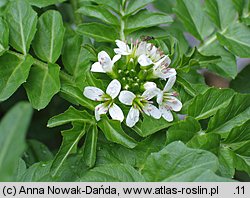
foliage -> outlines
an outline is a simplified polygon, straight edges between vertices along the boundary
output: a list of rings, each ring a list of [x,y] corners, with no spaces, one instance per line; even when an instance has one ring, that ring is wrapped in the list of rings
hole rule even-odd
[[[76,0],[17,0],[0,2],[0,111],[7,111],[12,104],[19,102],[19,93],[30,101],[17,103],[0,121],[0,142],[2,146],[0,153],[0,181],[124,181],[128,182],[149,181],[231,181],[235,179],[244,180],[235,176],[238,171],[245,172],[249,180],[250,170],[250,124],[249,65],[238,74],[236,60],[240,58],[250,58],[250,21],[249,16],[250,6],[249,0],[207,0],[203,2],[199,0]],[[144,52],[165,57],[164,61],[170,60],[167,65],[167,72],[175,70],[173,85],[165,92],[175,101],[182,101],[181,111],[170,109],[172,120],[161,115],[160,119],[144,112],[143,105],[139,108],[142,113],[135,125],[131,126],[123,120],[111,119],[112,115],[101,115],[99,120],[95,112],[100,102],[89,100],[83,92],[89,87],[96,87],[105,91],[112,80],[120,80],[123,91],[128,83],[137,95],[145,91],[144,84],[136,89],[133,83],[136,78],[144,82],[154,82],[161,91],[167,83],[172,83],[169,76],[164,79],[150,75],[159,60],[154,62],[150,54],[143,61],[151,58],[152,63],[143,68],[140,56],[134,53],[144,41],[152,50],[154,45],[157,52]],[[39,134],[43,132],[36,133],[32,140],[24,140],[32,114],[32,106],[36,113],[43,116],[43,126],[47,121],[47,127],[61,132],[62,138],[60,147],[49,148],[38,140],[44,141]],[[205,69],[231,81],[229,89],[208,87],[200,71]],[[105,73],[92,72],[94,64],[105,65],[99,56],[104,50],[111,58],[121,54],[120,59],[112,62],[112,70]],[[116,98],[106,94],[100,99],[104,103],[108,101],[111,107],[115,101],[127,119],[131,108]],[[132,48],[130,54],[125,55],[113,50],[118,44],[117,40],[124,41],[125,48]],[[159,93],[150,98],[149,104],[159,104]],[[33,118],[30,131],[39,128]],[[54,145],[55,139],[51,138],[50,142]],[[46,116],[42,113],[51,110]],[[139,69],[132,72],[133,67]],[[166,62],[160,66],[166,67]],[[151,11],[153,5],[156,9]]]

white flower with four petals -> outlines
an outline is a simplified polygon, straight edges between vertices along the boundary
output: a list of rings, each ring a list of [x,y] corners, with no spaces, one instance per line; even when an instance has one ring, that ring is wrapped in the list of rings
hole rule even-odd
[[[95,107],[95,117],[98,122],[100,119],[100,115],[105,114],[108,112],[112,119],[121,121],[121,123],[124,119],[124,116],[122,111],[119,106],[114,103],[114,99],[119,95],[121,89],[121,85],[119,81],[115,79],[111,81],[106,90],[106,93],[105,93],[100,89],[96,87],[90,86],[85,87],[84,92],[84,96],[90,99],[95,101],[99,101],[103,102]]]
[[[121,57],[121,55],[115,55],[111,61],[111,59],[109,55],[104,51],[102,51],[98,53],[98,62],[96,62],[92,65],[91,70],[93,72],[109,73],[113,71],[113,67],[115,62],[117,62]]]
[[[130,91],[121,91],[119,98],[120,102],[126,105],[132,106],[131,107],[127,116],[126,121],[127,126],[132,127],[139,121],[139,118],[140,112],[143,112],[149,116],[151,116],[156,119],[159,119],[161,116],[161,114],[158,108],[153,105],[151,101],[148,101],[151,99],[156,96],[158,92],[155,92],[155,90],[151,90],[149,89],[145,91],[144,92],[141,96],[137,96],[133,93]]]

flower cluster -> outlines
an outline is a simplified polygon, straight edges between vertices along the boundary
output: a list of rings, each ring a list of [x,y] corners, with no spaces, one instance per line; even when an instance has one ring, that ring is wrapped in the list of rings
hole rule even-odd
[[[177,92],[171,91],[176,79],[176,73],[175,69],[169,67],[171,62],[170,58],[154,45],[145,41],[141,41],[131,42],[130,46],[126,43],[117,39],[116,41],[117,48],[113,49],[116,54],[112,59],[105,51],[101,51],[98,55],[98,61],[93,64],[91,68],[91,72],[98,72],[105,73],[113,79],[109,84],[106,90],[106,93],[100,89],[92,86],[85,87],[83,95],[91,100],[103,102],[95,107],[95,117],[98,122],[102,118],[99,116],[108,112],[112,119],[122,121],[124,120],[124,115],[122,110],[116,103],[120,103],[131,107],[126,117],[126,122],[127,126],[132,127],[139,121],[140,113],[144,113],[156,119],[160,119],[161,117],[170,122],[174,120],[171,111],[180,111],[182,107],[182,103],[177,98]],[[162,81],[166,83],[162,90],[160,87]]]

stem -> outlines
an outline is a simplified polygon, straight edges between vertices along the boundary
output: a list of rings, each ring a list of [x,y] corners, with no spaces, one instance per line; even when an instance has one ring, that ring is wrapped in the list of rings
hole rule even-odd
[[[70,0],[70,3],[72,6],[74,14],[74,20],[76,25],[83,23],[82,22],[82,18],[80,14],[75,12],[78,10],[78,0]]]
[[[217,40],[217,36],[215,32],[214,34],[211,35],[203,44],[198,47],[198,51],[202,51],[203,50],[208,46],[213,43]],[[225,29],[217,33],[224,34],[227,30],[227,28],[225,28]]]
[[[120,39],[123,41],[125,41],[125,35],[124,31],[125,27],[125,23],[124,19],[125,13],[126,0],[123,0],[122,3],[122,5],[120,9],[121,19],[120,34]]]

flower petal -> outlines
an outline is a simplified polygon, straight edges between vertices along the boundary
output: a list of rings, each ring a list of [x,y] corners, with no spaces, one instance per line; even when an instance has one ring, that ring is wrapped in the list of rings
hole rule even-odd
[[[119,94],[121,89],[121,85],[119,81],[115,79],[111,81],[108,86],[106,90],[106,93],[111,96],[112,99],[116,98]]]
[[[112,60],[112,62],[113,64],[118,61],[121,57],[120,53],[119,55],[115,55]]]
[[[156,96],[158,93],[159,95],[160,90],[157,88],[152,88],[145,90],[142,95],[142,97],[143,97],[147,100],[149,100]]]
[[[173,116],[170,110],[165,107],[166,106],[160,105],[159,108],[162,114],[162,117],[169,122],[173,121]]]
[[[100,119],[100,115],[105,114],[107,113],[108,109],[107,105],[106,107],[103,103],[98,105],[95,107],[95,117],[98,122]]]
[[[163,90],[165,92],[169,91],[173,86],[176,80],[176,76],[171,76],[168,80]]]
[[[147,82],[143,85],[145,90],[154,88],[158,88],[157,87],[156,83],[152,82]]]
[[[114,103],[113,103],[111,107],[109,109],[109,113],[113,120],[119,120],[121,123],[124,119],[124,115],[120,107]]]
[[[104,93],[102,90],[96,87],[90,86],[88,86],[84,88],[84,93],[83,91],[84,96],[92,100],[97,101],[101,101],[103,100],[102,97]]]
[[[173,111],[180,111],[182,107],[182,103],[175,97],[173,96],[169,96],[167,102],[166,100],[166,105],[170,106],[171,107]]]
[[[131,50],[128,45],[124,42],[119,40],[117,40],[115,41],[117,46],[119,47],[114,49],[114,50],[116,54],[124,55],[128,55],[131,54]]]
[[[147,50],[146,51],[147,47],[147,43],[145,42],[140,42],[140,43],[136,51],[136,55],[137,57],[143,54],[146,54]]]
[[[160,91],[157,95],[157,102],[158,104],[162,104],[163,100],[163,93],[164,95],[163,91]]]
[[[135,94],[129,91],[128,91],[124,90],[126,91],[121,91],[120,95],[119,96],[119,101],[124,104],[127,105],[132,105],[132,103],[136,96],[135,95]]]
[[[131,107],[127,116],[126,121],[127,126],[132,127],[139,121],[139,114],[140,114],[139,110],[133,107]]]
[[[153,64],[152,60],[149,58],[144,54],[140,55],[138,59],[138,63],[142,66],[147,66]]]
[[[104,72],[102,65],[98,62],[96,62],[92,65],[91,70],[93,72],[98,72],[105,73],[105,70]]]
[[[111,72],[112,70],[113,64],[110,57],[105,51],[102,51],[98,53],[98,60],[102,66],[104,71],[107,72]]]
[[[159,109],[153,105],[151,104],[146,104],[143,108],[144,113],[148,115],[148,116],[152,116],[153,118],[158,119],[161,117],[161,113]]]

